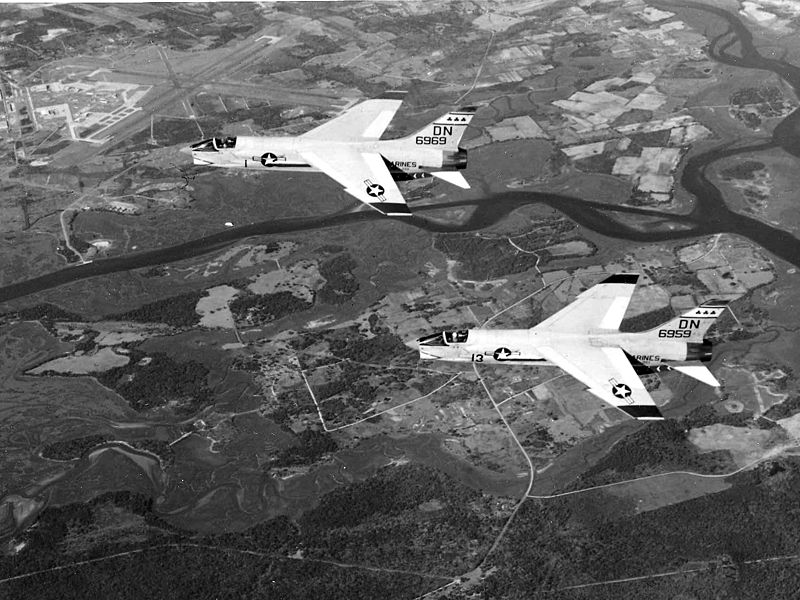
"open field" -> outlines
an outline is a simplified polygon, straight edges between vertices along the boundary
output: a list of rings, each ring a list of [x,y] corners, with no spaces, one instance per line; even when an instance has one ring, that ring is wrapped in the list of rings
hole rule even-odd
[[[724,478],[711,478],[694,475],[677,473],[657,476],[647,479],[642,479],[606,488],[605,492],[610,495],[628,499],[635,503],[635,509],[637,513],[655,510],[667,506],[711,494],[717,493],[729,488],[730,484],[726,482]]]

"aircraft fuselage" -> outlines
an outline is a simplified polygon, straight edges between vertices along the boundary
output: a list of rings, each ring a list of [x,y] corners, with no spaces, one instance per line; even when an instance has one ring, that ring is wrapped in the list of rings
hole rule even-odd
[[[595,347],[615,347],[623,350],[645,365],[653,366],[666,362],[677,362],[689,360],[707,360],[710,350],[703,350],[700,344],[693,344],[675,340],[659,340],[656,349],[651,337],[637,333],[625,333],[599,330],[585,334],[539,332],[535,329],[476,329],[452,332],[441,332],[418,339],[420,358],[460,362],[469,362],[540,366],[552,365],[535,348],[540,347],[559,347],[574,341]]]
[[[385,159],[390,170],[412,175],[438,171],[458,170],[466,167],[466,151],[450,151],[410,146],[407,139],[368,141],[323,141],[293,137],[238,136],[234,138],[218,138],[198,143],[191,147],[194,164],[198,165],[266,171],[319,171],[304,159],[300,152],[311,152],[330,158],[334,163],[338,148],[355,149],[359,152],[380,154]]]

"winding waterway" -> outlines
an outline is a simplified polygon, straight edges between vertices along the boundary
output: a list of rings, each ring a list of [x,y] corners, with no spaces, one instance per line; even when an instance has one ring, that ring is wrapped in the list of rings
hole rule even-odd
[[[499,222],[515,210],[530,204],[542,203],[558,210],[589,230],[612,238],[644,242],[653,242],[689,238],[718,233],[736,234],[748,239],[780,258],[800,268],[800,240],[787,232],[752,218],[733,212],[728,208],[720,191],[706,176],[708,166],[723,158],[779,147],[794,156],[800,157],[800,110],[795,110],[776,126],[770,140],[744,145],[726,144],[688,158],[682,173],[680,185],[696,199],[692,211],[685,216],[626,206],[612,206],[559,194],[525,191],[510,191],[479,198],[426,207],[414,207],[415,217],[402,221],[409,226],[437,233],[448,233],[478,231]],[[106,259],[64,269],[0,288],[0,303],[83,279],[191,258],[219,250],[239,240],[251,237],[315,230],[384,219],[378,212],[370,211],[305,218],[293,218],[256,223],[223,231],[171,247]],[[695,2],[651,2],[664,8],[684,7],[712,14],[728,22],[727,30],[710,41],[709,53],[713,60],[736,67],[771,71],[780,77],[798,93],[800,89],[800,68],[781,60],[762,56],[754,45],[752,35],[737,16],[723,9]],[[476,208],[465,222],[457,224],[445,223],[425,218],[425,212],[445,208],[470,206]],[[660,217],[676,227],[664,227],[658,230],[645,230],[622,223],[613,217],[615,213]],[[739,55],[730,53],[737,46]]]
[[[643,242],[656,242],[722,233],[736,234],[749,239],[774,255],[800,268],[800,240],[785,231],[729,210],[720,191],[706,176],[708,166],[724,158],[778,148],[800,158],[800,111],[796,110],[779,122],[768,140],[746,140],[735,144],[727,143],[690,157],[685,163],[680,185],[696,198],[692,211],[685,215],[676,215],[649,209],[610,205],[551,193],[524,191],[510,191],[434,206],[414,207],[415,217],[402,221],[406,226],[437,233],[476,232],[497,223],[519,208],[532,204],[545,204],[563,213],[587,229],[612,238]],[[192,258],[222,249],[239,240],[251,237],[317,230],[386,219],[375,211],[345,213],[309,218],[292,218],[262,222],[226,230],[171,247],[106,259],[68,268],[0,288],[0,303],[84,279]],[[337,477],[344,477],[344,465],[350,468],[346,476],[360,475],[367,476],[378,466],[391,461],[393,454],[434,465],[477,487],[501,494],[515,493],[521,482],[486,475],[468,464],[455,462],[432,439],[423,444],[386,438],[371,440],[341,455],[345,459],[310,478],[277,483],[265,479],[258,497],[273,502],[282,495],[297,503],[297,498],[310,498],[321,493],[320,482],[328,489],[338,485]],[[754,45],[752,35],[736,15],[722,9],[695,2],[650,2],[664,8],[679,6],[712,14],[726,22],[728,28],[710,41],[709,54],[715,61],[739,68],[767,70],[779,76],[798,93],[800,89],[800,68],[781,60],[763,57]],[[27,500],[26,515],[15,525],[19,528],[32,521],[45,502],[31,501],[68,474],[73,479],[92,468],[101,456],[118,453],[133,461],[147,478],[156,496],[167,488],[157,457],[119,442],[110,442],[80,460],[73,469],[39,481],[11,499],[21,503]],[[239,507],[243,510],[244,488],[225,483],[213,488],[194,503],[169,506],[168,514],[190,513],[220,491],[233,490]],[[447,223],[426,218],[426,213],[450,207],[475,207],[470,216],[462,223]],[[661,218],[667,227],[647,231],[622,223],[614,217],[618,214]],[[145,427],[132,424],[118,424],[119,428]]]

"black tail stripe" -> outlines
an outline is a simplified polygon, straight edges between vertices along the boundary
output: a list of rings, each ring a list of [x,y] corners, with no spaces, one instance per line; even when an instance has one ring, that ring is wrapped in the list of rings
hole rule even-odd
[[[635,418],[664,418],[657,406],[653,405],[629,405],[627,406],[618,406],[618,408]]]
[[[407,205],[402,203],[387,203],[389,202],[379,203],[370,203],[370,206],[385,214],[391,213],[401,215],[410,215],[411,211]]]
[[[604,280],[599,284],[636,284],[639,278],[639,274],[623,273],[619,273],[617,274],[613,274]]]

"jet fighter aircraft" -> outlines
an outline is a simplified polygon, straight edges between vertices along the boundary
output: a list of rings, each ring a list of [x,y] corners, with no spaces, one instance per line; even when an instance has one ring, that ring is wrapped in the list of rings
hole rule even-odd
[[[712,386],[719,386],[719,382],[705,366],[694,361],[706,362],[711,359],[712,343],[704,338],[705,333],[726,308],[725,301],[708,301],[651,330],[637,333],[623,333],[618,330],[638,280],[639,274],[620,273],[613,275],[579,295],[574,302],[530,329],[502,330],[479,329],[441,332],[417,339],[420,358],[474,363],[542,366],[549,365],[557,366],[586,385],[589,392],[637,419],[663,419],[662,415],[638,375],[666,370],[675,370]]]
[[[395,181],[433,176],[465,189],[470,187],[461,172],[467,165],[467,152],[458,145],[475,112],[476,107],[466,107],[446,114],[410,136],[391,140],[379,140],[401,104],[404,92],[393,91],[385,94],[383,98],[367,100],[347,110],[342,114],[306,133],[296,137],[270,137],[244,136],[208,139],[190,146],[194,164],[271,171],[322,171],[342,185],[347,193],[387,216],[411,216],[410,211]]]

